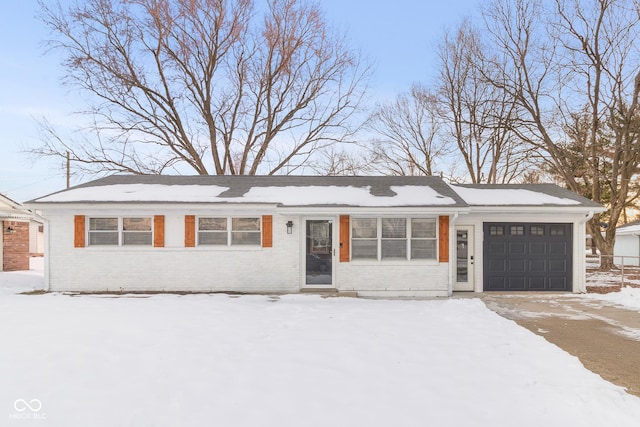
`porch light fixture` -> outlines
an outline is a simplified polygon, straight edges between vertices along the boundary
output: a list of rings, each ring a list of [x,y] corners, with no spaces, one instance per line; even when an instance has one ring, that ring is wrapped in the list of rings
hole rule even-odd
[[[13,234],[15,231],[15,229],[10,226],[8,226],[6,230],[8,232],[6,233]]]
[[[287,230],[287,234],[292,234],[293,225],[293,221],[289,220],[286,224]]]

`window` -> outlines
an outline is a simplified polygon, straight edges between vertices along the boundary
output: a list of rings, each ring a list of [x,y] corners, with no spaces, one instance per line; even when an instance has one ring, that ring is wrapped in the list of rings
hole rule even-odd
[[[354,259],[377,259],[377,219],[373,218],[352,218],[352,233],[351,237],[352,257]]]
[[[259,218],[232,218],[231,239],[231,245],[260,245],[261,241],[260,220]]]
[[[221,246],[234,245],[260,245],[262,236],[261,231],[261,222],[260,218],[239,218],[217,217],[200,217],[197,222],[198,228],[197,234],[198,238],[198,245],[217,245]]]
[[[491,225],[490,228],[490,235],[494,236],[503,235],[504,235],[504,227],[502,226]]]
[[[117,217],[113,218],[90,218],[89,223],[89,246],[102,245],[119,245],[119,232],[118,225],[119,221]]]
[[[227,218],[222,217],[218,218],[198,218],[198,245],[227,245]]]
[[[406,218],[382,218],[381,259],[407,259],[407,233]]]
[[[533,236],[543,236],[544,234],[544,226],[536,226],[532,225],[530,229],[530,234]]]
[[[437,227],[435,218],[351,218],[351,259],[392,260],[404,260],[437,259]]]
[[[564,236],[565,234],[565,229],[564,225],[551,225],[550,228],[550,235],[553,236]]]
[[[152,222],[152,217],[127,217],[123,218],[115,217],[103,217],[101,218],[89,218],[89,223],[88,240],[90,246],[105,246],[110,245],[114,246],[123,245],[140,245],[151,246],[153,241]]]
[[[411,259],[436,259],[436,223],[435,219],[413,218],[411,221]]]
[[[123,218],[122,221],[123,226],[122,229],[122,245],[152,245],[152,219],[147,217],[148,218]]]
[[[509,234],[513,236],[514,235],[516,235],[520,236],[524,235],[524,226],[520,225],[511,225],[513,226],[509,226]]]

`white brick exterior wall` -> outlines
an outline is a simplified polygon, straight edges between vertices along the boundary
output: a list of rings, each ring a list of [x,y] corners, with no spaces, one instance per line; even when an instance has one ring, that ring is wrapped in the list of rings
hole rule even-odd
[[[305,253],[304,215],[280,215],[273,209],[258,208],[237,210],[218,208],[213,211],[202,208],[176,206],[171,208],[145,207],[127,205],[103,209],[87,206],[43,212],[48,221],[47,230],[49,241],[47,255],[47,274],[50,290],[95,292],[108,291],[194,291],[205,292],[226,291],[249,292],[299,292],[304,283]],[[419,262],[338,262],[338,220],[336,215],[334,233],[336,252],[333,258],[335,288],[344,291],[357,291],[361,295],[413,296],[448,296],[448,264],[435,261]],[[89,217],[165,215],[165,247],[97,246],[74,248],[74,215],[85,215],[87,232]],[[185,215],[218,216],[273,216],[273,247],[244,246],[218,247],[205,246],[185,248]],[[294,224],[294,232],[287,235],[286,224],[290,219]]]
[[[106,214],[101,211],[79,210],[48,214],[50,244],[47,256],[49,284],[51,291],[206,291],[271,292],[297,292],[299,288],[299,268],[296,254],[299,246],[295,235],[287,235],[285,222],[291,218],[275,214],[273,218],[273,248],[254,247],[184,247],[184,212],[166,212],[156,209],[152,211],[120,210]],[[73,248],[74,227],[73,216],[81,214],[89,216],[165,215],[165,247],[98,247]],[[273,213],[264,211],[254,216]],[[252,216],[245,212],[242,216]]]
[[[408,262],[367,262],[354,261],[346,263],[338,263],[336,275],[339,290],[350,291],[357,291],[360,296],[423,296],[427,297],[448,296],[449,263],[406,261]]]
[[[305,255],[305,218],[311,218],[298,213],[280,214],[275,207],[255,206],[223,206],[150,204],[146,205],[125,204],[99,207],[81,204],[42,210],[46,220],[46,277],[51,291],[193,291],[206,292],[225,291],[273,293],[299,292],[304,283]],[[334,221],[333,233],[335,252],[332,259],[335,287],[341,291],[355,291],[362,296],[444,297],[451,294],[452,263],[440,263],[436,261],[363,261],[339,262],[339,213],[320,216]],[[74,215],[97,216],[144,216],[165,215],[165,247],[95,247],[74,248]],[[273,215],[273,247],[185,247],[185,215],[208,216],[252,216]],[[460,215],[455,221],[451,216],[450,231],[456,225],[473,225],[475,232],[475,256],[474,291],[483,291],[482,222],[533,222],[573,222],[573,292],[584,292],[584,263],[585,239],[583,214],[503,214],[491,212]],[[455,233],[450,232],[449,259],[455,259]],[[294,222],[294,233],[287,234],[286,223],[290,220]]]

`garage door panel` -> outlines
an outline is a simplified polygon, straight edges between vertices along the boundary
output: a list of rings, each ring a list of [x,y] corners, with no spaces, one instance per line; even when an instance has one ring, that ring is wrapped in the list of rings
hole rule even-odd
[[[490,242],[488,246],[488,253],[492,255],[505,255],[507,252],[507,242]]]
[[[506,277],[504,276],[494,276],[492,277],[487,277],[486,281],[486,285],[490,287],[491,289],[496,290],[507,290],[506,283]]]
[[[547,265],[546,260],[542,259],[529,259],[528,261],[529,269],[528,267],[528,272],[533,273],[546,273],[547,269],[546,268]]]
[[[509,276],[508,279],[508,290],[518,291],[522,290],[526,290],[526,285],[525,278],[522,276]]]
[[[512,259],[508,260],[508,271],[511,273],[522,273],[526,272],[526,260],[524,259]]]
[[[545,290],[570,291],[572,278],[572,224],[524,223],[484,223],[484,290],[540,291]],[[505,233],[490,232],[493,230],[504,230]]]
[[[512,255],[512,256],[517,255],[524,255],[527,253],[526,248],[526,243],[523,241],[513,241],[508,243],[508,253]]]
[[[528,279],[528,286],[529,290],[538,291],[545,290],[546,281],[544,276],[530,276]]]
[[[488,264],[487,273],[491,274],[494,273],[504,273],[508,271],[507,266],[507,260],[506,258],[504,259],[492,259]]]
[[[548,289],[550,290],[554,290],[563,291],[569,289],[570,287],[567,281],[567,277],[559,276],[555,277],[553,276],[548,278]]]
[[[530,241],[529,244],[528,249],[529,249],[528,253],[531,255],[538,256],[542,256],[547,255],[547,245],[542,241]]]
[[[553,256],[566,256],[568,253],[568,247],[569,245],[565,242],[551,242],[553,243],[549,243],[549,254]]]
[[[565,259],[555,259],[549,261],[549,272],[552,273],[566,273],[567,271],[567,263]]]

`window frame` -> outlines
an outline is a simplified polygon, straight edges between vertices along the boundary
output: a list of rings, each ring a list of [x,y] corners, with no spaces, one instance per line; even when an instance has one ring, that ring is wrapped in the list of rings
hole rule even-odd
[[[262,215],[234,215],[230,216],[226,215],[201,215],[196,217],[195,225],[196,241],[196,247],[209,248],[209,249],[218,248],[253,248],[262,247],[262,234],[263,230]],[[226,219],[226,231],[200,230],[200,220],[205,218]],[[200,232],[205,233],[205,232],[226,234],[226,242],[223,244],[215,244],[201,243],[200,238]],[[258,228],[257,230],[233,230],[233,219],[248,219],[257,220]],[[234,231],[236,233],[248,233],[257,234],[259,238],[256,243],[243,244],[241,243],[234,243],[233,236]]]
[[[154,219],[154,215],[100,215],[96,216],[90,215],[86,215],[88,226],[85,234],[86,243],[87,247],[98,248],[120,247],[137,248],[141,248],[154,247],[153,243],[155,235]],[[148,219],[150,223],[150,230],[140,231],[135,231],[131,230],[127,231],[124,230],[124,219]],[[117,219],[117,230],[91,230],[91,219]],[[117,233],[117,243],[111,244],[91,244],[91,233]],[[124,241],[124,233],[149,233],[150,235],[149,243],[141,244],[126,244]]]
[[[439,250],[439,224],[438,217],[434,216],[391,215],[382,215],[376,216],[362,215],[354,216],[350,217],[349,235],[350,243],[350,260],[353,262],[364,262],[387,263],[397,262],[430,263],[438,262]],[[353,238],[353,221],[359,219],[372,219],[376,221],[376,238]],[[382,223],[384,219],[405,219],[405,238],[397,238],[383,237],[383,230]],[[404,240],[406,245],[405,257],[382,257],[382,241],[397,241]],[[414,219],[420,219],[433,221],[434,226],[434,237],[412,237],[412,228]],[[413,241],[434,241],[434,258],[413,258],[412,253]],[[354,241],[371,241],[376,240],[376,257],[365,258],[354,256]]]
[[[226,216],[200,216],[196,218],[196,246],[213,247],[229,246],[229,218]],[[225,219],[225,230],[200,230],[200,219]],[[221,244],[215,243],[201,243],[201,233],[214,234],[225,234],[225,243]]]

